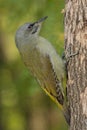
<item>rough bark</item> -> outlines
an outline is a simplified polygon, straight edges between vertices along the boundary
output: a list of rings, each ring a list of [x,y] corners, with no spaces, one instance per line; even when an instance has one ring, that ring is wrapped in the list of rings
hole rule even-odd
[[[87,130],[87,0],[66,0],[65,7],[65,54],[67,62],[67,73],[68,77],[67,82],[67,94],[69,102],[70,107],[71,119],[70,126],[70,130]],[[70,55],[77,53],[75,52],[80,52],[75,55],[70,57]]]

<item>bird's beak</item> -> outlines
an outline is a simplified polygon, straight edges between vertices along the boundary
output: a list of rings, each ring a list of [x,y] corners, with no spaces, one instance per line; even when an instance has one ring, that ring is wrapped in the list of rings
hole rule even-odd
[[[36,23],[41,23],[49,17],[47,16],[46,16],[42,18],[37,21]]]
[[[44,17],[33,23],[33,25],[39,25],[45,20],[49,17],[47,16]]]
[[[34,30],[32,33],[33,34],[37,32],[37,29],[39,33],[41,26],[42,22],[48,18],[48,16],[46,16],[42,18],[35,22],[31,24],[33,26]]]

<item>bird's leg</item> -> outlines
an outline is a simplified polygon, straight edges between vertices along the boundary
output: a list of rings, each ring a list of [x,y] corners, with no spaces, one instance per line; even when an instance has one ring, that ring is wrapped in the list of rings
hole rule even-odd
[[[79,54],[79,52],[80,48],[78,48],[77,52],[73,53],[71,52],[71,48],[70,46],[67,50],[66,54],[65,56],[65,52],[62,57],[66,62],[66,65],[68,63],[70,59]],[[67,52],[68,52],[68,53],[67,54]]]

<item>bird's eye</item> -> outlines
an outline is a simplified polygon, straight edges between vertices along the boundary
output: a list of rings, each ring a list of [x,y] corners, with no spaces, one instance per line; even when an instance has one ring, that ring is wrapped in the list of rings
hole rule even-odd
[[[30,29],[33,27],[30,25],[27,27]]]
[[[32,29],[32,28],[34,24],[34,23],[31,24],[27,27],[30,29]]]

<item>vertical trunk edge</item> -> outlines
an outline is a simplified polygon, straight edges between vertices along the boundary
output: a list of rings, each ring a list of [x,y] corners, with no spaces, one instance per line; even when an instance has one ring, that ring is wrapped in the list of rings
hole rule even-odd
[[[67,62],[67,72],[68,76],[67,83],[67,95],[69,102],[71,115],[70,130],[87,130],[87,0],[66,0],[65,7],[65,55]],[[79,51],[80,52],[76,55],[69,57],[71,55]]]

